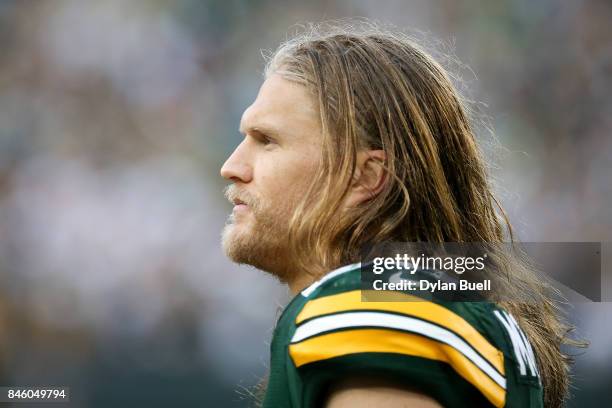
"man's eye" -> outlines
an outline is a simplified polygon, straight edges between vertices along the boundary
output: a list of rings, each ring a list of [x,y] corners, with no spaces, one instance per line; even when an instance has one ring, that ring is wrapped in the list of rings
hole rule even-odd
[[[259,145],[261,145],[265,147],[272,145],[273,145],[277,142],[275,140],[262,133],[258,132],[253,132],[255,133],[250,133],[246,136],[249,138],[255,143]]]
[[[270,138],[265,135],[258,135],[256,138],[257,142],[265,146],[266,146],[271,144],[275,142]]]

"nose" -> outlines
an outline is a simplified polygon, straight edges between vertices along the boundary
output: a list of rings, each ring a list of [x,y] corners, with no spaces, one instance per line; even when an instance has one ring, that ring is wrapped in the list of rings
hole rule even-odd
[[[224,178],[231,181],[247,183],[251,181],[253,173],[252,168],[248,161],[248,155],[246,151],[245,141],[243,141],[234,151],[229,157],[223,165],[220,171],[220,175]]]

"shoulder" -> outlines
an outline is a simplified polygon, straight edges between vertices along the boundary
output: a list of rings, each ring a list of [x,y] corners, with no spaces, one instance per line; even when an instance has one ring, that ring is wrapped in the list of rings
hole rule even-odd
[[[295,313],[294,323],[302,328],[308,322],[310,327],[319,326],[312,321],[343,322],[374,320],[371,325],[376,326],[397,322],[400,326],[408,322],[405,318],[410,317],[413,326],[438,332],[442,329],[460,333],[472,340],[479,333],[486,333],[499,328],[499,320],[495,315],[506,313],[492,302],[457,302],[422,296],[422,292],[408,293],[404,292],[386,293],[382,296],[374,291],[363,289],[360,264],[356,263],[333,271],[301,292],[302,301]],[[305,336],[305,329],[296,330],[297,338]],[[435,328],[425,323],[433,323]],[[377,321],[373,318],[379,318],[384,320]]]
[[[436,393],[440,401],[445,402],[458,392],[497,406],[504,406],[508,387],[513,388],[517,378],[514,368],[522,369],[524,374],[533,374],[532,385],[537,386],[537,369],[531,347],[512,316],[495,304],[487,302],[447,302],[399,293],[392,301],[369,301],[361,286],[360,264],[354,264],[334,271],[304,290],[289,323],[293,326],[289,338],[288,351],[293,364],[306,375],[321,382],[324,376],[327,381],[353,373],[373,374],[408,379],[411,385],[429,394]],[[519,356],[513,351],[518,345],[523,351]]]

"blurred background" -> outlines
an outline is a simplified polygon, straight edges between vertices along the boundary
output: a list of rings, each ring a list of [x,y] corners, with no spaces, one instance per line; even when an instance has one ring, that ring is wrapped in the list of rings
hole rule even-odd
[[[342,1],[190,0],[164,1],[0,0],[0,385],[70,385],[73,407],[148,406],[251,407],[250,389],[266,374],[269,338],[280,309],[290,299],[287,290],[260,272],[231,264],[222,253],[218,236],[231,209],[223,197],[219,167],[242,138],[237,130],[241,113],[253,99],[262,81],[262,49],[273,49],[301,23],[353,16],[370,17],[417,33],[440,51],[456,56],[464,65],[452,65],[485,125],[479,127],[479,137],[490,158],[497,191],[522,241],[612,241],[612,4],[607,0],[507,0]],[[567,304],[568,315],[592,347],[577,356],[570,407],[602,406],[612,383],[612,303]]]

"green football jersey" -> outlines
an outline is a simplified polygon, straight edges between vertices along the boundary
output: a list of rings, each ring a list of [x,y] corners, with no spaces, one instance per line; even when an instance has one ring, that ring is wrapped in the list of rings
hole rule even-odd
[[[263,404],[264,408],[285,408],[318,407],[323,405],[330,384],[349,377],[382,378],[428,395],[446,407],[543,407],[543,395],[536,360],[531,345],[513,317],[492,302],[446,302],[433,299],[410,301],[362,301],[360,264],[352,264],[333,271],[298,294],[283,311],[273,333],[269,379]]]

